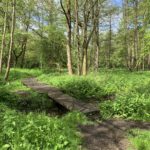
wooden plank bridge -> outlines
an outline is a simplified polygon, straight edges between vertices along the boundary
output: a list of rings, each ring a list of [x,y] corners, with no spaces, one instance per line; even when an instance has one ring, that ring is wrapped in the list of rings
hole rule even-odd
[[[29,88],[30,88],[35,91],[39,93],[43,93],[48,94],[49,97],[54,101],[65,108],[70,111],[79,111],[83,113],[88,114],[99,112],[99,111],[98,107],[90,103],[83,102],[72,97],[66,94],[65,94],[59,89],[55,87],[53,87],[44,83],[39,82],[36,78],[27,78],[22,81],[23,84]]]

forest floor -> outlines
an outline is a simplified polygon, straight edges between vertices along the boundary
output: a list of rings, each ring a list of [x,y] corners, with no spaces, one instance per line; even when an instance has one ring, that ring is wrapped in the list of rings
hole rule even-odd
[[[122,70],[103,70],[96,74],[91,73],[87,77],[69,76],[65,73],[51,72],[52,73],[33,69],[34,70],[22,69],[11,69],[10,82],[6,83],[0,78],[0,120],[2,121],[0,125],[0,149],[5,149],[9,148],[14,149],[18,149],[22,148],[27,150],[40,148],[49,149],[69,149],[74,150],[79,149],[102,150],[131,150],[135,149],[140,150],[150,150],[150,77],[150,72],[133,72],[133,73]],[[66,113],[62,111],[57,107],[52,102],[45,94],[39,94],[25,87],[21,82],[23,78],[35,77],[43,83],[47,83],[60,89],[65,93],[78,99],[85,102],[92,101],[99,104],[100,115],[98,120],[91,122],[84,114],[77,112]],[[14,95],[18,90],[20,94],[23,94],[23,98],[19,98]],[[41,145],[41,140],[44,145]]]
[[[136,128],[144,130],[150,130],[150,122],[148,123],[138,122],[134,121],[118,120],[108,120],[110,121],[105,121],[99,124],[95,125],[88,125],[80,126],[80,128],[84,141],[84,142],[83,146],[87,148],[85,149],[92,150],[126,150],[130,148],[133,150],[135,150],[136,149],[127,138],[127,134],[129,130]]]

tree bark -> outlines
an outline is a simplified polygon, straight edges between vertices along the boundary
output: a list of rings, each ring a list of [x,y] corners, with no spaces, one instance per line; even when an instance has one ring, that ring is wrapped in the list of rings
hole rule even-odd
[[[82,68],[83,66],[82,70],[82,74],[84,75],[87,75],[87,50],[86,46],[83,50],[83,63]]]
[[[91,14],[96,5],[98,0],[92,1],[88,1],[86,0],[84,6],[84,8],[83,12],[84,10],[83,14],[84,12],[83,16],[84,20],[83,25],[83,43],[82,47],[83,49],[82,64],[82,73],[83,75],[87,75],[88,69],[88,59],[87,61],[88,57],[87,56],[89,44],[93,35],[93,34],[95,30],[95,26],[93,24],[93,27],[88,35],[88,26],[90,14],[90,12]],[[88,7],[89,6],[91,7]]]
[[[63,5],[62,0],[60,0],[60,2],[61,6],[66,18],[67,22],[67,47],[66,45],[67,49],[67,66],[69,75],[72,75],[73,74],[72,63],[72,56],[71,51],[72,49],[71,44],[72,46],[71,42],[72,44],[71,39],[72,34],[71,29],[71,1],[69,0],[67,0],[67,9],[66,11]]]
[[[25,67],[24,66],[25,58],[27,43],[28,39],[26,36],[23,42],[22,49],[22,55],[21,64],[21,68]]]
[[[5,76],[5,80],[7,81],[9,76],[11,64],[12,52],[13,47],[14,43],[14,38],[15,24],[15,12],[16,4],[16,0],[13,0],[13,2],[12,6],[13,4],[12,9],[13,9],[12,12],[12,21],[11,30],[10,41],[10,45],[8,57],[7,66]]]
[[[2,41],[1,45],[0,58],[0,73],[2,73],[3,57],[3,53],[5,46],[5,42],[6,32],[7,18],[8,4],[8,3],[7,1],[6,8],[6,9],[4,17],[4,21],[3,30]]]
[[[95,71],[98,72],[99,66],[99,52],[100,48],[99,43],[99,36],[98,38],[97,36],[96,46],[95,59]],[[100,35],[98,33],[100,32],[96,33],[98,34],[98,36]]]
[[[95,38],[96,42],[95,40],[96,45],[95,58],[95,64],[94,69],[97,73],[98,72],[99,64],[99,54],[100,46],[99,41],[100,43],[99,36],[99,20],[100,14],[99,1],[97,1],[96,9],[95,16],[95,36],[96,40]]]
[[[148,54],[147,63],[147,67],[149,71],[150,69],[150,54]]]
[[[139,47],[138,34],[138,0],[135,0],[135,24],[134,37],[134,41],[135,43],[134,44],[135,48],[134,46],[135,54],[135,66],[137,70],[138,68],[139,67],[137,63],[138,63],[139,53]]]
[[[109,21],[109,46],[107,54],[107,68],[110,68],[110,55],[112,48],[112,15],[110,12]]]
[[[76,25],[76,37],[77,43],[76,41],[77,45],[77,49],[78,57],[77,55],[78,61],[77,67],[78,73],[78,75],[81,75],[81,59],[80,44],[79,29],[79,17],[78,10],[79,12],[78,0],[75,0],[75,11]]]
[[[124,26],[124,42],[125,46],[124,46],[126,53],[126,63],[129,70],[131,69],[131,53],[129,45],[129,41],[128,37],[129,39],[128,33],[129,35],[128,24],[128,18],[129,14],[128,7],[128,0],[123,0],[123,12]]]

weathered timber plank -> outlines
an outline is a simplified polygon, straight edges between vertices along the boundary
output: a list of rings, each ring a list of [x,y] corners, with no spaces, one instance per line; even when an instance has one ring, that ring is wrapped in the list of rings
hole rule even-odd
[[[39,93],[48,93],[50,91],[55,91],[60,89],[54,87],[50,87],[49,85],[43,83],[39,83],[39,81],[37,79],[33,78],[28,78],[30,79],[25,79],[22,81],[23,85],[27,86],[27,87],[32,89],[38,92]]]
[[[72,110],[77,110],[82,112],[84,113],[97,112],[98,110],[99,109],[95,106],[91,104],[82,102],[66,94],[61,93],[63,94],[58,93],[61,95],[54,94],[56,95],[51,95],[50,91],[48,94],[48,95],[58,103],[65,107],[69,110],[74,111]]]
[[[50,87],[52,86],[42,83],[40,83],[37,79],[33,78],[29,78],[22,81],[22,83],[26,86],[40,93],[47,93],[49,97],[55,101],[57,103],[58,103],[67,109],[71,111],[76,111],[74,110],[79,111],[85,113],[90,113],[97,112],[99,111],[97,107],[95,105],[83,102],[80,101],[66,94],[65,94],[59,89],[55,87]]]

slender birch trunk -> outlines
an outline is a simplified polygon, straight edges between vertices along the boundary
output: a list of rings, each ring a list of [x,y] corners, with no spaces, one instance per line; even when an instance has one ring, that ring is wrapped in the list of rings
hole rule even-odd
[[[5,15],[4,16],[4,20],[3,31],[2,40],[0,54],[0,73],[2,73],[3,57],[3,53],[5,46],[5,42],[6,32],[7,18],[8,4],[8,3],[7,1]]]
[[[16,0],[13,0],[13,2],[12,6],[13,4],[12,9],[13,9],[12,12],[12,23],[11,28],[10,41],[10,45],[8,57],[7,66],[5,76],[5,80],[7,81],[9,76],[11,64],[12,52],[13,47],[14,43],[14,38],[15,24],[15,12],[16,4]]]

